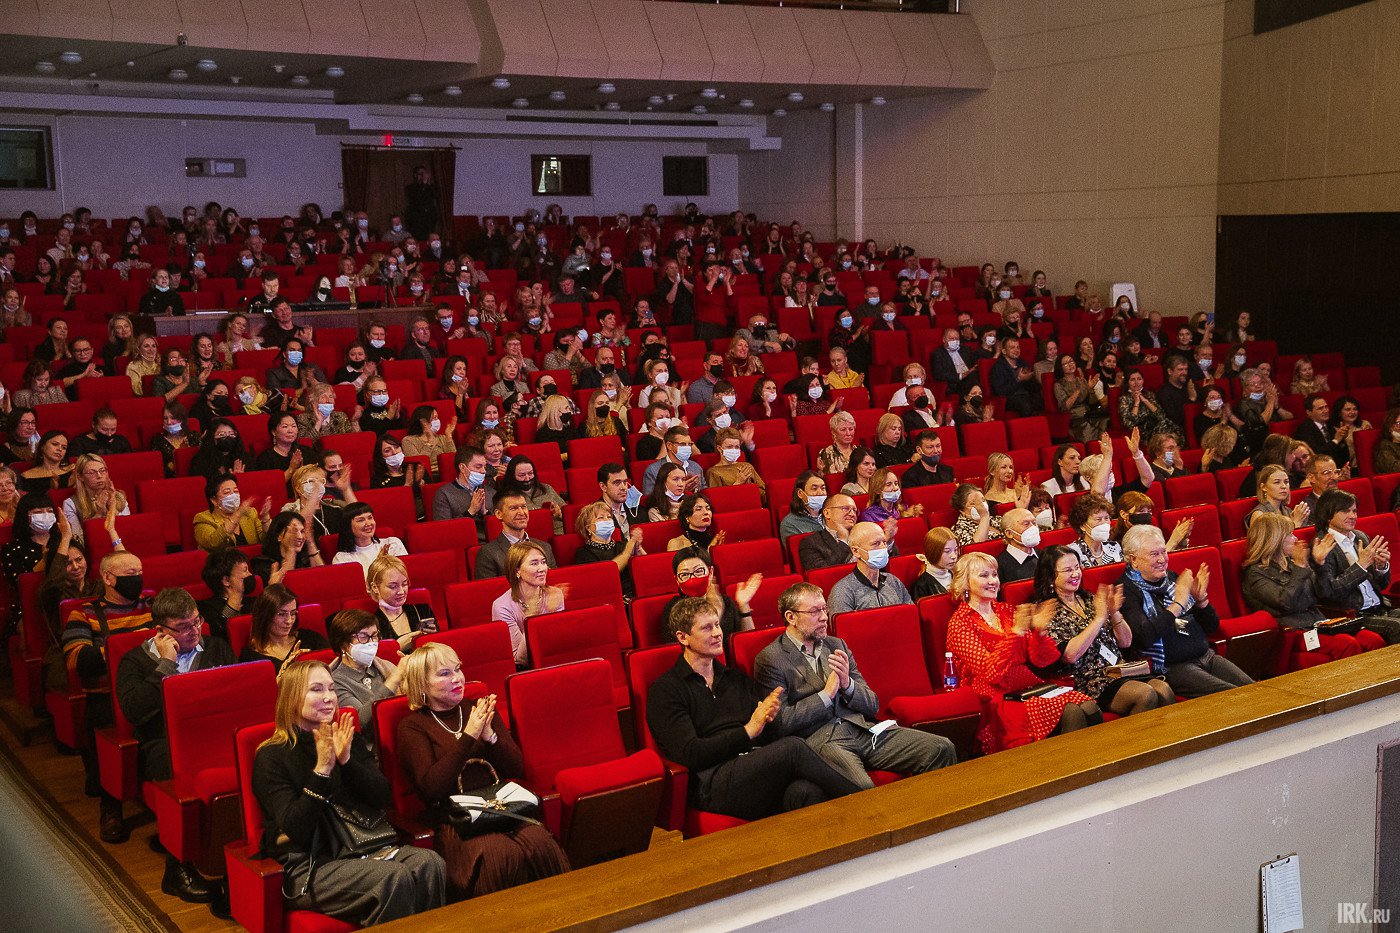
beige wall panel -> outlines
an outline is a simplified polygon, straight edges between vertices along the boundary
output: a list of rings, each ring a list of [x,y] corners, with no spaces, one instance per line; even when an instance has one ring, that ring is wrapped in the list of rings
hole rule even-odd
[[[1247,94],[1222,91],[1220,103],[1220,135],[1219,180],[1222,186],[1239,183],[1248,177],[1250,164],[1249,151],[1242,143],[1252,120]],[[1254,81],[1255,53],[1253,44],[1241,46],[1237,43],[1227,43],[1223,54],[1221,85],[1223,90],[1249,84]]]
[[[1036,135],[1036,146],[1043,150],[1047,190],[1081,192],[1094,186],[1104,160],[1114,156],[1115,141],[1103,131],[1099,111],[1101,79],[1094,70],[1073,63],[1048,69],[1042,73],[1044,82],[1054,88],[1042,119],[1036,122],[1042,129]]]
[[[883,14],[892,33],[895,46],[903,57],[906,71],[904,81],[905,86],[928,87],[947,87],[951,76],[951,68],[933,17],[918,17],[895,14]]]
[[[631,0],[591,0],[595,19],[601,32],[603,46],[608,58],[608,77],[618,79],[658,79],[662,70],[662,58],[644,8],[647,4]]]
[[[566,77],[595,77],[608,73],[607,53],[600,29],[590,4],[583,0],[539,0],[558,59],[555,74]]]
[[[1227,41],[1238,38],[1252,35],[1253,27],[1253,0],[1226,0],[1224,12],[1224,36]]]
[[[872,15],[861,10],[843,14],[842,18],[859,66],[858,78],[851,82],[869,85],[900,85],[906,82],[907,67],[895,39],[894,31],[891,27],[889,15]]]
[[[857,70],[855,50],[842,23],[843,14],[835,10],[805,9],[800,11],[797,20],[803,40],[812,63],[812,82],[819,84],[845,84],[853,81]]]
[[[1378,172],[1400,172],[1400,89],[1395,86],[1400,74],[1400,44],[1392,39],[1400,34],[1400,2],[1389,2],[1378,5],[1376,30],[1386,41],[1378,41],[1371,90],[1373,113],[1373,169]]]
[[[538,0],[480,0],[488,10],[500,43],[502,59],[498,70],[509,74],[554,75],[559,63],[551,34],[544,28],[545,16]]]
[[[0,21],[4,22],[6,32],[18,35],[38,35],[40,19],[40,3],[36,0],[0,0]]]
[[[311,29],[303,0],[240,0],[248,26],[247,47],[251,49],[301,53],[309,52],[312,47]],[[321,28],[319,8],[313,7],[313,16],[317,16],[317,29]]]
[[[1284,211],[1290,213],[1307,213],[1320,212],[1324,210],[1326,192],[1324,179],[1318,178],[1307,178],[1305,179],[1290,179],[1284,182]],[[1374,176],[1378,179],[1395,176]],[[1222,208],[1221,213],[1227,213]]]
[[[1042,34],[1056,26],[1049,14],[1050,0],[973,0],[962,5],[963,10],[974,15],[985,37],[998,39],[1015,36]]]
[[[1256,170],[1254,178],[1313,177],[1326,174],[1326,149],[1331,91],[1329,32],[1321,19],[1303,25],[1311,28],[1280,40],[1278,51],[1285,56],[1287,72],[1273,72],[1265,58],[1256,72],[1256,92],[1253,100],[1256,139],[1264,139],[1253,147]]]
[[[700,27],[713,62],[712,80],[718,82],[753,82],[761,80],[764,68],[757,40],[744,9],[736,5],[696,5],[696,10]]]
[[[177,0],[181,23],[181,31],[187,35],[192,46],[203,47],[239,49],[247,48],[248,36],[247,22],[240,5],[231,5],[225,0]]]
[[[143,43],[172,41],[179,30],[180,20],[179,9],[175,0],[108,0],[112,16],[112,37],[114,41]],[[0,21],[5,22],[5,31],[14,32],[13,25],[6,13],[0,9]]]
[[[367,47],[371,55],[400,59],[421,59],[425,41],[425,25],[420,19],[415,5],[411,3],[389,7],[371,0],[361,0],[361,18],[367,34]],[[394,10],[394,15],[385,15],[390,9]],[[320,0],[310,0],[316,4]]]
[[[1045,28],[1052,30],[1059,28],[1072,28],[1101,23],[1111,19],[1131,15],[1127,10],[1131,5],[1121,0],[1077,0],[1067,3],[1048,3]]]
[[[1370,210],[1383,211],[1395,211],[1400,210],[1400,172],[1386,172],[1370,176],[1371,184],[1370,200],[1371,204]]]
[[[766,83],[791,83],[795,85],[810,82],[812,75],[812,62],[797,23],[796,11],[786,8],[740,7],[747,17],[758,47],[763,67],[761,80]]]
[[[954,86],[980,88],[990,87],[995,71],[976,21],[970,17],[945,15],[932,17],[949,60],[952,76],[951,82]]]
[[[385,57],[403,57],[401,47],[393,54],[385,54],[383,45],[372,50],[370,32],[360,0],[316,0],[311,7],[308,22],[314,24],[310,31],[308,43],[309,49],[313,54],[344,55],[379,55]]]
[[[700,27],[696,6],[684,3],[643,2],[662,60],[662,78],[669,80],[684,80],[709,81],[714,71],[713,59]]]
[[[1370,176],[1328,176],[1324,183],[1324,195],[1328,212],[1359,212],[1372,210],[1370,198],[1372,188]]]
[[[40,5],[40,17],[37,31],[39,35],[88,40],[110,40],[112,36],[112,13],[105,3],[96,4],[79,0],[44,0]]]
[[[476,63],[481,59],[481,37],[469,7],[461,0],[414,0],[424,31],[422,58],[426,60]]]
[[[1373,157],[1376,147],[1378,129],[1373,120],[1374,77],[1383,74],[1376,71],[1377,47],[1381,39],[1376,33],[1379,4],[1370,3],[1342,11],[1328,18],[1332,21],[1329,116],[1326,131],[1326,169],[1329,175],[1367,174],[1375,170]],[[1385,44],[1393,45],[1395,36],[1385,37]]]

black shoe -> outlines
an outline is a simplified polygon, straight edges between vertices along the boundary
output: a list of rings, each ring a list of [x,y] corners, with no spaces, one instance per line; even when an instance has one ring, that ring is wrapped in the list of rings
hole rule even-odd
[[[210,903],[214,898],[215,891],[212,884],[204,879],[190,864],[178,862],[172,857],[168,856],[165,871],[160,888],[165,893],[190,903]]]
[[[100,837],[103,842],[114,844],[120,844],[126,842],[129,838],[129,830],[126,825],[122,813],[122,807],[120,802],[113,799],[103,798],[100,804]]]
[[[152,852],[162,855],[168,855],[169,853],[160,841],[159,833],[157,832],[148,838],[148,846]]]
[[[214,882],[215,894],[209,905],[210,911],[216,918],[227,921],[232,920],[227,881]]]

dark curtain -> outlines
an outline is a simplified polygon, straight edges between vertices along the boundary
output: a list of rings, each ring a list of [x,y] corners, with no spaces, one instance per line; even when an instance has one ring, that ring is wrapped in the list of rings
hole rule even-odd
[[[342,151],[342,170],[346,211],[365,210],[370,216],[374,229],[384,229],[391,214],[406,212],[405,189],[413,180],[413,170],[420,165],[427,167],[436,186],[439,218],[437,229],[446,238],[451,239],[454,199],[456,150],[448,148],[420,149],[378,149],[346,146]]]
[[[360,209],[365,205],[370,184],[370,172],[372,149],[342,147],[342,177],[344,197],[344,207],[347,212],[352,212]]]

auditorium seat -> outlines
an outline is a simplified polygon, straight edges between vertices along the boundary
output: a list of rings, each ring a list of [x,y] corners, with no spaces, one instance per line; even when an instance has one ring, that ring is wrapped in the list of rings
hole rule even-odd
[[[526,627],[526,637],[532,668],[541,668],[594,658],[606,660],[613,671],[615,699],[619,710],[626,709],[629,703],[625,672],[618,642],[615,615],[610,606],[596,606],[534,616]]]
[[[457,628],[421,636],[417,644],[442,643],[453,649],[461,660],[463,674],[468,680],[482,682],[497,698],[497,710],[508,725],[511,719],[505,681],[516,671],[509,629],[505,622],[487,622],[464,628]]]
[[[114,725],[95,729],[93,735],[101,783],[104,791],[119,801],[135,800],[140,794],[140,784],[138,776],[138,745],[131,726],[117,700],[117,674],[122,657],[128,652],[139,647],[154,635],[152,630],[145,629],[135,631],[113,633],[107,641],[105,650],[108,667],[108,687],[112,702]]]
[[[283,583],[297,595],[299,602],[318,603],[327,616],[337,612],[346,598],[357,598],[366,592],[364,569],[358,562],[292,569],[285,575]]]

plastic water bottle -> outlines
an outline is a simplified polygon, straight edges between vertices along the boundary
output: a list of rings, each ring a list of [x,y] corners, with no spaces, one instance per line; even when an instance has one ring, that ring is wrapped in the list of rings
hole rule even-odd
[[[956,689],[959,685],[959,681],[952,652],[945,652],[945,660],[943,676],[943,685],[946,691]]]

